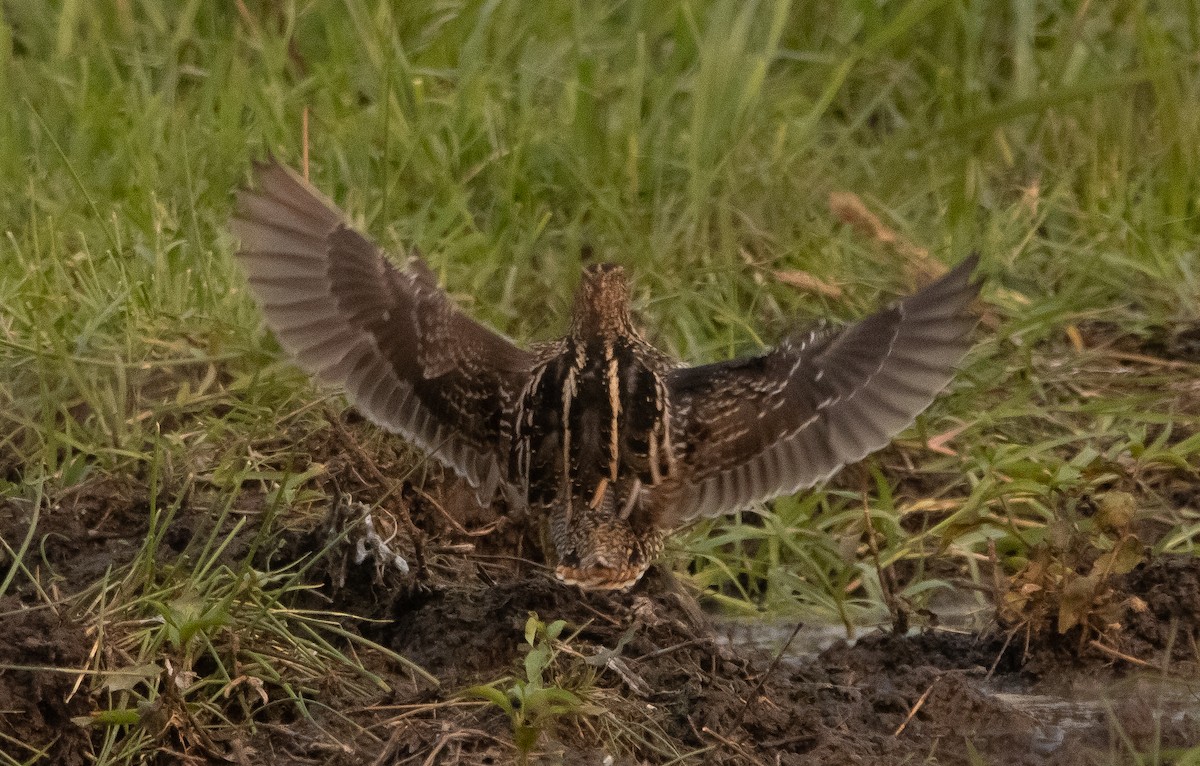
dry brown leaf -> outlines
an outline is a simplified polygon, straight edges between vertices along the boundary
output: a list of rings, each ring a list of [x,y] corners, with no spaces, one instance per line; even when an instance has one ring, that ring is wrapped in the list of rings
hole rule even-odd
[[[1071,345],[1076,353],[1082,353],[1085,349],[1084,341],[1081,333],[1077,326],[1073,324],[1068,324],[1065,328],[1065,332]]]
[[[1119,532],[1123,532],[1128,529],[1136,514],[1137,506],[1134,496],[1128,492],[1118,491],[1109,491],[1099,501],[1095,517],[1096,523],[1104,530]]]
[[[1095,577],[1080,577],[1076,576],[1069,580],[1061,592],[1059,602],[1058,625],[1058,633],[1063,634],[1076,625],[1084,624],[1093,608],[1096,597],[1096,592],[1099,582]]]
[[[1126,535],[1112,549],[1102,554],[1093,562],[1092,576],[1104,577],[1126,574],[1145,561],[1145,547],[1135,535]]]
[[[1040,178],[1033,178],[1027,186],[1022,189],[1021,204],[1029,210],[1033,215],[1037,215],[1040,196]]]
[[[832,214],[842,222],[853,227],[862,234],[885,244],[893,244],[898,240],[898,235],[884,224],[875,214],[871,212],[857,195],[851,192],[840,192],[836,191],[829,194],[829,207]]]
[[[776,279],[788,285],[811,293],[815,293],[835,299],[841,298],[844,293],[843,289],[839,286],[816,277],[807,272],[798,270],[778,270],[773,272]]]
[[[954,450],[947,446],[948,442],[968,428],[970,423],[955,427],[928,439],[925,446],[931,451],[950,456],[957,456],[958,453]]]
[[[904,516],[916,513],[942,513],[957,510],[963,505],[963,500],[959,498],[949,498],[935,499],[925,498],[902,505],[899,509],[899,515]]]
[[[908,263],[915,276],[927,279],[940,277],[948,271],[947,267],[930,257],[927,249],[915,245],[882,222],[880,218],[870,211],[860,197],[852,192],[835,191],[829,194],[829,210],[840,221],[854,228],[863,235],[891,248],[908,259]]]

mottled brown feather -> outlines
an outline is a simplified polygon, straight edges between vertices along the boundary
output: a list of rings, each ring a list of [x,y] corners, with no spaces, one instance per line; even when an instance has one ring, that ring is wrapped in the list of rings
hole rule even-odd
[[[973,255],[937,282],[875,314],[836,332],[814,331],[793,336],[763,355],[671,371],[666,375],[681,466],[675,477],[649,492],[658,527],[671,528],[691,518],[727,513],[814,485],[844,466],[882,447],[914,421],[950,379],[969,346],[969,334],[978,321],[969,311],[980,286],[969,279],[979,260]]]
[[[255,166],[255,188],[239,191],[233,228],[242,245],[238,255],[269,324],[279,340],[305,370],[344,388],[355,405],[374,421],[428,451],[468,479],[489,499],[506,479],[507,450],[502,433],[502,418],[523,386],[534,357],[460,312],[437,286],[427,266],[414,256],[403,270],[393,266],[373,244],[348,226],[334,204],[291,170],[273,160]]]

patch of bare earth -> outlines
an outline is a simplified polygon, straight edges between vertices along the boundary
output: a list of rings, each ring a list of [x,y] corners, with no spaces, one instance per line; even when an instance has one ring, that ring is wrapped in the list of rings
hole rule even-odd
[[[969,763],[975,757],[993,765],[1094,763],[1119,750],[1122,736],[1149,747],[1193,743],[1198,728],[1187,714],[1147,727],[1145,705],[1125,706],[1082,731],[1049,723],[1013,692],[1043,684],[1180,666],[1200,636],[1200,565],[1192,558],[1151,559],[1113,582],[1146,606],[1128,613],[1114,652],[1080,651],[1071,634],[1027,642],[998,630],[982,637],[937,630],[905,636],[879,632],[812,656],[785,656],[728,640],[670,575],[655,573],[626,594],[587,593],[552,581],[536,563],[512,561],[501,553],[521,538],[514,521],[483,513],[463,523],[456,505],[468,503],[457,489],[425,493],[406,488],[395,502],[425,534],[426,580],[370,555],[360,562],[354,536],[310,572],[321,588],[297,606],[330,608],[349,615],[342,625],[412,660],[441,680],[437,687],[421,680],[380,653],[358,656],[389,688],[350,696],[336,683],[311,695],[306,714],[280,698],[235,729],[214,736],[195,762],[343,764],[510,763],[517,759],[511,720],[497,706],[461,696],[465,687],[523,674],[524,626],[532,612],[543,621],[566,620],[565,642],[546,679],[576,692],[585,703],[578,713],[547,718],[531,760],[549,763],[617,763],[814,764]],[[35,753],[13,749],[17,740],[45,752],[43,763],[86,764],[103,734],[71,721],[96,709],[98,701],[86,678],[74,688],[91,646],[83,623],[51,610],[27,578],[19,578],[0,607],[0,726],[9,738],[1,746],[26,761]],[[98,483],[82,487],[43,513],[34,542],[52,571],[38,571],[41,592],[70,596],[134,556],[146,531],[146,501],[136,488]],[[306,532],[279,532],[276,546],[259,554],[260,566],[280,567],[322,548],[330,530],[318,525]],[[8,541],[23,539],[32,509],[12,502],[0,510],[0,533]],[[182,512],[166,538],[174,556],[197,538],[204,519]],[[395,520],[392,544],[418,569],[402,523]],[[164,751],[154,763],[181,762]],[[227,556],[243,555],[246,549],[234,544]]]

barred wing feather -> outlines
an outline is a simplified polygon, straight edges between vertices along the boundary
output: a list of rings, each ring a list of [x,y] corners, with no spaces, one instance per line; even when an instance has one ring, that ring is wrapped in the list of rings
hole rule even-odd
[[[525,381],[533,356],[457,310],[420,258],[411,258],[403,270],[393,266],[373,243],[348,226],[337,207],[292,170],[272,160],[255,166],[255,188],[239,191],[233,228],[242,245],[238,255],[270,328],[303,369],[330,383],[343,386],[356,407],[378,424],[400,434],[462,474],[488,499],[507,478],[502,469],[502,414]]]
[[[763,355],[669,372],[666,384],[675,410],[673,430],[681,465],[670,480],[651,491],[650,506],[658,508],[658,526],[668,528],[694,517],[719,515],[812,486],[842,467],[878,450],[914,421],[951,379],[955,369],[969,348],[969,336],[978,319],[969,311],[980,286],[969,278],[979,259],[972,255],[943,277],[908,298],[839,331],[824,333],[817,331],[793,336]]]

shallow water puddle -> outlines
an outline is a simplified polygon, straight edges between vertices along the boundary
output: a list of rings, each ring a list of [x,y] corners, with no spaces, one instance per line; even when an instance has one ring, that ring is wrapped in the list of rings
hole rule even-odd
[[[1154,741],[1161,733],[1193,725],[1200,720],[1200,679],[1165,678],[1160,674],[1151,673],[1114,675],[1089,671],[1073,674],[1065,669],[1061,678],[1027,685],[1023,690],[1011,678],[1001,683],[985,683],[980,687],[997,699],[1024,713],[1036,722],[1032,735],[1034,747],[1041,753],[1056,751],[1074,734],[1084,739],[1106,740],[1127,738],[1134,742]]]
[[[717,627],[717,632],[730,646],[759,648],[771,652],[776,652],[787,643],[787,656],[797,658],[814,658],[841,640],[853,645],[858,637],[890,628],[887,615],[883,613],[875,625],[850,626],[818,617],[804,619],[794,638],[795,622],[763,622],[747,621],[729,622]],[[945,630],[974,635],[986,629],[995,610],[989,605],[978,601],[970,594],[951,592],[946,595],[938,595],[931,603],[930,612],[938,627]],[[915,635],[921,629],[913,628],[908,635]]]

